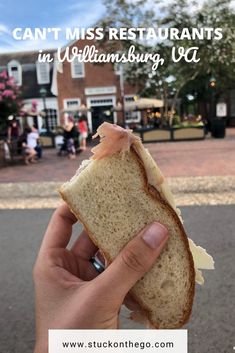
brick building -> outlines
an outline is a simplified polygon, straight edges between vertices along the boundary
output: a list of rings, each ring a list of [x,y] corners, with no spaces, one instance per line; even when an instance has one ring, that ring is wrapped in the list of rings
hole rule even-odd
[[[120,86],[120,75],[111,64],[103,64],[81,63],[75,60],[71,63],[67,61],[63,62],[62,68],[61,72],[57,72],[57,81],[58,103],[60,114],[61,122],[63,122],[65,110],[66,112],[72,111],[76,112],[76,108],[81,109],[81,107],[88,109],[86,113],[90,130],[95,131],[100,124],[104,121],[123,123],[123,113],[112,111],[116,106],[121,105],[122,97]],[[133,100],[136,93],[135,88],[125,83],[124,85],[125,101]],[[82,50],[87,45],[91,45],[91,41],[80,40],[70,44],[70,52],[72,47],[76,47]],[[140,121],[140,112],[130,112],[126,114],[126,121]]]
[[[15,83],[19,86],[25,110],[30,110],[33,101],[37,101],[37,109],[39,112],[44,110],[46,104],[49,127],[52,131],[59,123],[59,119],[57,97],[52,93],[51,89],[53,78],[53,74],[54,70],[53,63],[38,63],[38,51],[23,51],[21,52],[16,52],[0,54],[0,72],[7,70],[9,77],[14,77]],[[46,127],[41,115],[33,119],[38,121],[36,121],[40,130]],[[44,104],[40,91],[43,88],[45,92],[45,104]],[[47,50],[47,52],[53,54],[56,50]],[[30,117],[29,117],[27,122],[32,123]]]

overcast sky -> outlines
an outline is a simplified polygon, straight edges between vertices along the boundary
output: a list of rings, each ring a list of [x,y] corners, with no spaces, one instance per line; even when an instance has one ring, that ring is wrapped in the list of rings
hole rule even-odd
[[[93,26],[105,13],[105,8],[102,3],[102,0],[0,0],[0,53],[3,52],[27,50],[34,50],[52,48],[65,45],[67,43],[65,39],[61,39],[58,41],[53,41],[52,37],[45,41],[32,41],[28,40],[23,42],[14,40],[12,36],[12,30],[17,27],[24,28],[29,27],[33,28],[38,27],[59,27],[63,29],[69,27],[84,27]],[[152,8],[155,7],[154,0],[146,0],[146,4]],[[206,0],[198,0],[197,3],[199,5]],[[163,0],[162,3],[165,4],[171,0]],[[133,3],[137,0],[128,0]],[[235,0],[232,0],[233,5],[235,4]]]

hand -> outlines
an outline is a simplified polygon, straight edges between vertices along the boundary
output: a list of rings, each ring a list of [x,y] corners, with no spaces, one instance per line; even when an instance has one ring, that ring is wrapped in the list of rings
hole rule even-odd
[[[153,223],[142,230],[121,252],[107,269],[100,276],[89,261],[96,253],[98,249],[91,241],[84,230],[70,250],[66,249],[71,236],[73,224],[77,221],[67,206],[63,205],[56,210],[48,226],[34,269],[36,312],[36,338],[35,353],[47,353],[48,329],[118,329],[118,319],[120,308],[128,292],[133,286],[152,266],[166,243],[168,235],[166,228],[158,223]]]

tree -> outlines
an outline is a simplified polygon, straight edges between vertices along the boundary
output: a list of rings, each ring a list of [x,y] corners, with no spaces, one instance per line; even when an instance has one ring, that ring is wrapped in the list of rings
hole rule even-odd
[[[14,115],[18,114],[20,110],[21,104],[19,97],[19,90],[18,86],[14,83],[14,78],[10,77],[8,77],[6,70],[5,70],[0,73],[0,132],[4,132],[6,130],[7,124],[7,119],[9,115]]]
[[[174,110],[176,101],[179,96],[184,96],[188,93],[195,92],[198,100],[201,96],[205,101],[205,98],[210,96],[210,90],[209,83],[210,77],[215,76],[217,83],[217,96],[228,89],[232,87],[235,81],[235,68],[231,60],[235,54],[234,30],[235,24],[235,13],[230,0],[215,0],[205,1],[201,7],[198,7],[197,2],[183,0],[177,1],[173,0],[167,7],[162,8],[164,15],[161,21],[161,25],[166,26],[172,26],[178,29],[182,29],[186,27],[191,28],[223,28],[223,40],[216,40],[215,38],[200,40],[199,39],[193,40],[174,41],[172,43],[176,48],[180,46],[187,47],[195,46],[199,48],[198,55],[200,61],[195,65],[189,65],[182,62],[178,65],[174,65],[173,70],[177,85],[172,105],[172,110]]]
[[[175,28],[181,31],[185,28],[223,28],[223,40],[216,40],[212,35],[211,39],[187,39],[179,40],[175,39],[152,43],[128,41],[118,41],[119,49],[125,52],[132,43],[136,46],[136,50],[140,52],[158,52],[165,60],[165,64],[153,72],[149,63],[132,63],[125,66],[125,74],[128,81],[138,87],[140,94],[151,94],[163,98],[165,103],[165,115],[169,106],[173,115],[178,98],[186,94],[191,92],[192,84],[197,83],[193,91],[201,90],[201,81],[209,81],[210,76],[214,75],[219,83],[218,94],[222,91],[230,88],[231,84],[235,79],[235,67],[232,62],[235,52],[234,30],[235,24],[235,13],[230,0],[213,0],[205,1],[203,5],[199,7],[198,2],[190,0],[173,0],[162,6],[162,1],[156,0],[150,8],[147,1],[114,0],[112,2],[105,0],[107,15],[99,24],[105,28],[110,27],[115,27],[119,28],[124,27],[160,27]],[[179,49],[179,47],[189,48],[192,47],[199,47],[198,56],[201,60],[197,63],[187,63],[183,60],[177,63],[173,62],[171,56],[173,48]],[[105,38],[110,48],[114,47],[115,43],[109,43]],[[197,92],[197,96],[200,97],[200,92]]]

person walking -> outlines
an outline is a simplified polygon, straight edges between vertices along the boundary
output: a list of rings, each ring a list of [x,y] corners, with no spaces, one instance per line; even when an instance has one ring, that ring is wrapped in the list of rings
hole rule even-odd
[[[85,149],[86,151],[86,140],[88,136],[88,129],[87,120],[85,116],[86,115],[82,115],[79,119],[78,124],[78,129],[80,133],[79,139],[80,141],[80,149],[84,151]]]
[[[74,119],[71,115],[70,117],[69,115],[67,124],[64,127],[64,129],[66,133],[67,148],[69,159],[71,159],[71,160],[76,158],[76,153],[75,144],[74,140],[76,132],[76,128],[74,123]]]
[[[30,149],[34,149],[36,153],[38,159],[40,159],[42,156],[42,149],[39,143],[39,134],[37,129],[34,125],[31,127],[31,131],[27,134],[27,145]]]

